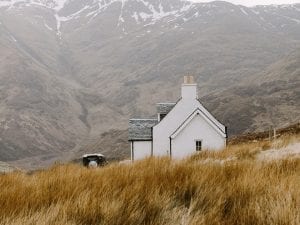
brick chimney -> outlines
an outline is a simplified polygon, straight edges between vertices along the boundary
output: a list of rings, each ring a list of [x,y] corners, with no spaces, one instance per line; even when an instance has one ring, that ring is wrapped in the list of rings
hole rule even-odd
[[[181,95],[182,99],[196,99],[198,98],[197,93],[197,85],[194,80],[194,77],[192,76],[184,76],[184,83],[182,84],[181,91]]]

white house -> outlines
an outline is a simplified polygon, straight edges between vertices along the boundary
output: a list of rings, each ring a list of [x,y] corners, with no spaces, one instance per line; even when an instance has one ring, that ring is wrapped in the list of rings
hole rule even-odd
[[[185,76],[181,89],[181,98],[175,103],[157,103],[157,119],[131,119],[129,122],[129,140],[131,143],[131,160],[137,160],[152,156],[169,156],[173,158],[184,158],[188,156],[204,149],[213,150],[218,150],[222,149],[226,146],[227,136],[227,128],[208,112],[198,99],[197,92],[197,86],[192,76]]]

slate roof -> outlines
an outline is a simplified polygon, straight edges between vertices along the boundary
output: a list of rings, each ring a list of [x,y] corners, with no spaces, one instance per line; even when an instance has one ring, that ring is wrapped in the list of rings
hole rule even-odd
[[[162,114],[168,114],[176,104],[177,103],[157,103],[156,105],[157,109],[157,113]]]
[[[159,120],[155,119],[132,119],[130,120],[129,121],[129,140],[152,140],[152,133],[151,128],[157,124]]]

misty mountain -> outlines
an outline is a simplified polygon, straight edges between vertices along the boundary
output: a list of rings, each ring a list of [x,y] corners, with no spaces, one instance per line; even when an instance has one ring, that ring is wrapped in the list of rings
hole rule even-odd
[[[280,126],[299,120],[299,62],[300,34],[300,5],[260,6],[249,8],[224,2],[196,3],[180,0],[72,0],[68,1],[38,0],[22,0],[8,1],[0,1],[0,160],[13,160],[37,156],[46,156],[50,158],[71,152],[76,152],[84,146],[105,137],[109,137],[112,143],[119,142],[110,135],[102,135],[110,130],[126,130],[129,117],[141,117],[155,115],[155,102],[178,100],[183,74],[194,74],[199,85],[199,95],[204,105],[220,120],[228,126],[231,134],[264,129],[271,125]],[[109,150],[108,142],[103,140]]]

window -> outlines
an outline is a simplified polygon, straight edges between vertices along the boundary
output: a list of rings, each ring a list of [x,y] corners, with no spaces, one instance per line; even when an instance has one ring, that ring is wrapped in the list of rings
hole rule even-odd
[[[202,141],[198,140],[196,140],[196,151],[201,151],[202,149]]]

